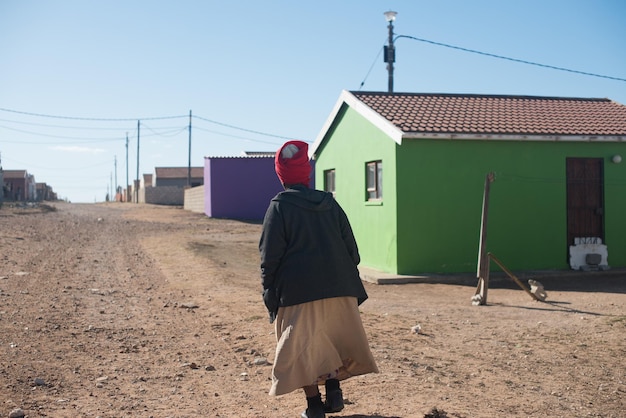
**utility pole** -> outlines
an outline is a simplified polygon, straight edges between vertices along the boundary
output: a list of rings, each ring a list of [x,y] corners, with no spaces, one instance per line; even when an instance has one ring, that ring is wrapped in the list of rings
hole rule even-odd
[[[137,162],[136,175],[135,188],[134,186],[135,194],[135,199],[137,204],[139,203],[138,199],[139,193],[139,165],[140,137],[140,120],[138,120],[137,125]]]
[[[188,147],[188,166],[187,183],[187,187],[191,187],[191,145],[192,123],[192,112],[190,109],[189,114],[189,124],[188,128],[189,132]]]
[[[128,131],[126,134],[126,145],[125,143],[126,149],[126,180],[125,195],[124,197],[126,202],[128,201],[129,193],[128,186],[129,188],[129,167],[128,160],[129,162],[128,155]]]
[[[388,22],[388,45],[384,47],[384,60],[387,64],[388,76],[388,92],[393,94],[393,77],[395,57],[395,50],[393,36],[393,23],[395,20],[397,12],[393,11],[388,11],[384,13],[386,21]]]
[[[118,189],[117,178],[117,158],[115,154],[114,158],[114,162],[115,178],[115,184],[114,182],[115,187],[114,191],[115,195],[114,201],[117,201],[117,193]]]

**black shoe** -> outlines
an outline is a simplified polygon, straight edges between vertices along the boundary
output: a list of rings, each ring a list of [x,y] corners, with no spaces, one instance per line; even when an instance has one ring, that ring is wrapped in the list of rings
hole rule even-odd
[[[312,397],[307,397],[307,409],[301,414],[301,418],[325,418],[324,405],[321,400],[321,396],[318,392],[318,394]]]
[[[324,418],[326,417],[325,413],[323,409],[314,409],[308,408],[301,414],[301,418]]]
[[[333,413],[336,412],[340,412],[344,407],[344,403],[341,389],[336,389],[326,393],[326,399],[324,405],[324,411]]]

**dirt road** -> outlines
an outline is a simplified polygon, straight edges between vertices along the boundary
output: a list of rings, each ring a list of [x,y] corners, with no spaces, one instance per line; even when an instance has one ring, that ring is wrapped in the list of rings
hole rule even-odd
[[[207,218],[178,208],[127,204],[56,204],[28,209],[2,207],[0,215],[0,416],[23,413],[26,417],[298,417],[304,406],[303,394],[297,392],[275,399],[267,395],[276,340],[261,301],[257,246],[260,224]],[[377,418],[438,416],[464,418],[487,417],[625,417],[626,405],[626,273],[581,273],[574,277],[541,279],[548,293],[547,303],[536,302],[507,279],[491,281],[488,306],[471,306],[475,284],[456,281],[383,286],[365,283],[370,298],[361,306],[362,316],[381,373],[350,379],[343,384],[346,408],[332,417]],[[410,330],[419,323],[420,333]]]

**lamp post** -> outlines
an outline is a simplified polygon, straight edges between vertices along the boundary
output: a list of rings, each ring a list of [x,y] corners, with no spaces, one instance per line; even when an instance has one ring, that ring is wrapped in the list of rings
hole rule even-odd
[[[393,23],[395,20],[397,12],[393,11],[388,11],[384,13],[386,21],[388,22],[388,45],[384,47],[384,60],[387,64],[388,76],[388,92],[393,94],[393,76],[395,57],[395,48],[393,42]]]

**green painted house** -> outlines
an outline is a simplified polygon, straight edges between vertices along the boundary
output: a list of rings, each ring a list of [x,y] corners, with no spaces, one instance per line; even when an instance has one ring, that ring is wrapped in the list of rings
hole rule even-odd
[[[626,106],[607,99],[455,94],[422,94],[343,91],[310,151],[316,166],[315,183],[318,188],[332,191],[350,218],[359,246],[363,266],[395,274],[467,273],[476,271],[486,177],[490,172],[496,175],[488,194],[487,248],[511,270],[603,269],[626,266],[626,162],[620,162],[626,153]]]

